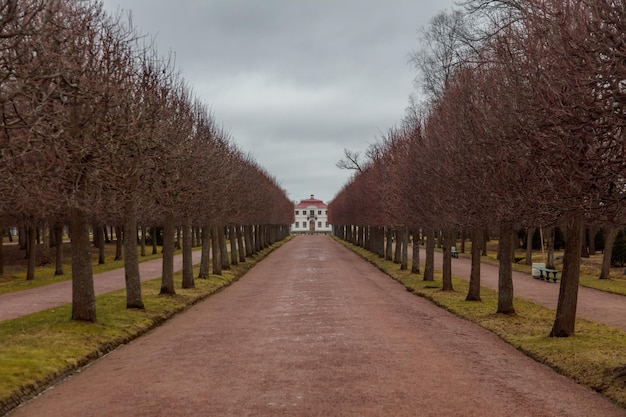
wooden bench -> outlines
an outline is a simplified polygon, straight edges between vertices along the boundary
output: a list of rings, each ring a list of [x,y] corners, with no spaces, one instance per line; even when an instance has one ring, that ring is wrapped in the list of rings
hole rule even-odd
[[[452,258],[457,258],[459,257],[458,252],[455,246],[451,247],[451,254]]]
[[[557,275],[559,271],[558,270],[550,269],[543,267],[536,267],[536,268],[540,273],[539,279],[542,280],[546,279],[545,280],[546,282],[550,282],[550,279],[552,279],[556,284],[558,278]],[[554,277],[550,278],[550,274],[553,274],[553,276]]]

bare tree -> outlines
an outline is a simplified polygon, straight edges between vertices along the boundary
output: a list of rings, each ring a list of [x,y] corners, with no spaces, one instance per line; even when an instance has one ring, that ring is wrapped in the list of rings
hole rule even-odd
[[[343,158],[335,164],[340,169],[355,170],[359,172],[363,172],[361,157],[361,153],[357,151],[352,151],[344,148],[344,158]]]

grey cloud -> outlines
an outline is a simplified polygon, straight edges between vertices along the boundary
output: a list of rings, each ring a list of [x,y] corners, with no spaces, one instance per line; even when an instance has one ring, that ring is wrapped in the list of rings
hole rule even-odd
[[[144,33],[155,35],[159,51],[163,54],[171,49],[175,53],[177,65],[195,93],[211,106],[218,121],[229,131],[242,150],[252,153],[257,161],[281,182],[293,200],[304,198],[312,193],[328,202],[339,190],[352,173],[338,170],[334,165],[342,156],[343,149],[364,150],[387,128],[400,121],[412,90],[413,69],[408,65],[409,54],[417,47],[417,32],[434,14],[453,4],[453,0],[438,1],[414,0],[314,0],[294,1],[180,0],[174,3],[162,0],[104,0],[105,7],[114,12],[119,6],[133,11],[135,25]]]

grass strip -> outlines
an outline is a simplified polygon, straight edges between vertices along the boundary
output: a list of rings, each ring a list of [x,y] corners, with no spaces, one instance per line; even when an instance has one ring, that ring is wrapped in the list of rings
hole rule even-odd
[[[207,279],[195,279],[195,289],[181,289],[182,272],[175,274],[176,286],[176,296],[159,296],[161,278],[142,282],[142,292],[145,310],[126,309],[126,293],[124,289],[98,296],[96,300],[98,323],[71,321],[71,303],[0,323],[0,415],[4,415],[13,408],[84,366],[163,323],[169,318],[227,286],[240,278],[258,262],[290,239],[288,238],[261,251],[255,256],[224,271],[222,276],[212,275]],[[198,266],[193,273],[197,276]]]
[[[516,315],[496,314],[497,306],[497,292],[489,288],[481,287],[481,302],[465,302],[469,284],[467,280],[453,277],[454,291],[446,292],[442,291],[441,271],[435,273],[435,281],[423,281],[422,276],[410,273],[410,262],[408,270],[400,270],[398,264],[380,258],[376,255],[352,244],[338,240],[347,247],[405,286],[407,290],[427,299],[439,306],[494,333],[517,349],[541,363],[548,365],[556,371],[601,394],[621,407],[626,409],[626,332],[613,327],[577,318],[575,337],[563,338],[552,338],[548,336],[554,321],[555,311],[519,297],[515,298]]]

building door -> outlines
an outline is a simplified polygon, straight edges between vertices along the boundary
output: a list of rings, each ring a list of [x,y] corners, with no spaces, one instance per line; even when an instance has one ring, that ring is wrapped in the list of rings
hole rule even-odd
[[[313,220],[312,219],[309,223],[309,231],[313,232],[314,230],[315,232],[315,221]]]

